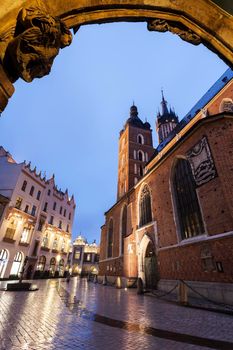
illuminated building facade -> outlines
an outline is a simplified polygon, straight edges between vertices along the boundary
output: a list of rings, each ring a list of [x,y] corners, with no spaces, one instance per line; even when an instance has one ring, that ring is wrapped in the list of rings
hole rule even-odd
[[[72,274],[74,275],[78,275],[97,274],[99,270],[99,247],[95,242],[95,240],[93,243],[89,244],[85,238],[81,236],[78,236],[76,240],[74,242],[72,248],[72,258],[71,256],[72,263],[71,261],[72,267]]]
[[[105,275],[111,283],[115,283],[117,275],[121,277],[123,285],[131,285],[139,276],[147,288],[159,287],[168,291],[181,279],[188,281],[194,287],[204,294],[219,300],[225,295],[225,302],[232,302],[233,294],[233,253],[233,134],[233,72],[229,68],[223,75],[208,91],[183,119],[179,123],[175,112],[167,109],[164,97],[162,103],[163,111],[157,115],[157,128],[160,142],[143,168],[143,174],[122,196],[118,196],[117,202],[105,213],[105,223],[102,227],[100,250],[100,265],[99,280]],[[131,123],[120,134],[120,141],[127,136],[127,130],[132,128],[131,133],[136,141],[144,130],[142,120],[140,129]],[[124,159],[125,173],[130,174],[135,165]],[[132,142],[128,155],[133,154],[136,146]]]
[[[54,176],[48,180],[39,173],[37,173],[36,168],[31,169],[30,164],[22,163],[17,163],[7,151],[2,147],[0,147],[0,278],[6,278],[19,276],[23,266],[25,267],[24,278],[41,277],[47,277],[55,275],[63,275],[66,269],[67,261],[71,238],[71,233],[75,207],[74,197],[69,198],[67,189],[65,193],[55,187]]]

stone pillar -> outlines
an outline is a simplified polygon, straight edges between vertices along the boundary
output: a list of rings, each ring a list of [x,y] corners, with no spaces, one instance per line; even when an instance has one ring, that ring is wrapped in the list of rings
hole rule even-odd
[[[188,292],[187,287],[182,280],[179,281],[178,290],[178,302],[182,305],[188,305]]]

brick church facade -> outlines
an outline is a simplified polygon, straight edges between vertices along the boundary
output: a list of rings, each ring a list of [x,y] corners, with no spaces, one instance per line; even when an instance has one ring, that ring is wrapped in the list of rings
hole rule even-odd
[[[168,109],[164,96],[162,96],[162,110],[157,116],[156,126],[160,143],[156,149],[153,148],[151,127],[149,123],[143,123],[139,117],[136,105],[131,107],[130,116],[120,134],[119,143],[118,187],[117,201],[105,214],[105,223],[102,227],[101,237],[99,278],[105,275],[112,283],[119,275],[124,285],[130,286],[139,276],[146,287],[168,289],[179,279],[188,281],[199,290],[210,296],[213,289],[220,291],[228,289],[232,300],[233,292],[232,284],[233,280],[233,73],[229,68],[180,122],[174,110]]]

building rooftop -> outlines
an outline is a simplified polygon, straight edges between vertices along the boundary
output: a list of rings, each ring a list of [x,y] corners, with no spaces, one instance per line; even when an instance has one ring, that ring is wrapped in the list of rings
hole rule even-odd
[[[233,71],[229,68],[214,84],[203,96],[194,106],[185,116],[178,124],[176,127],[163,142],[161,142],[157,148],[157,152],[159,152],[175,137],[177,133],[185,127],[197,114],[199,112],[212,100],[233,77]]]

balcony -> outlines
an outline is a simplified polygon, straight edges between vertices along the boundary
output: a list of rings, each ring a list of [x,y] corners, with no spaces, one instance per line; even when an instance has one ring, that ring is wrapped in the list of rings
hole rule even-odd
[[[59,250],[57,249],[52,249],[52,253],[59,253]]]
[[[41,250],[49,252],[47,251],[50,251],[50,248],[45,246],[41,246]]]
[[[20,241],[19,244],[21,246],[28,247],[29,245],[29,243],[28,242]]]

